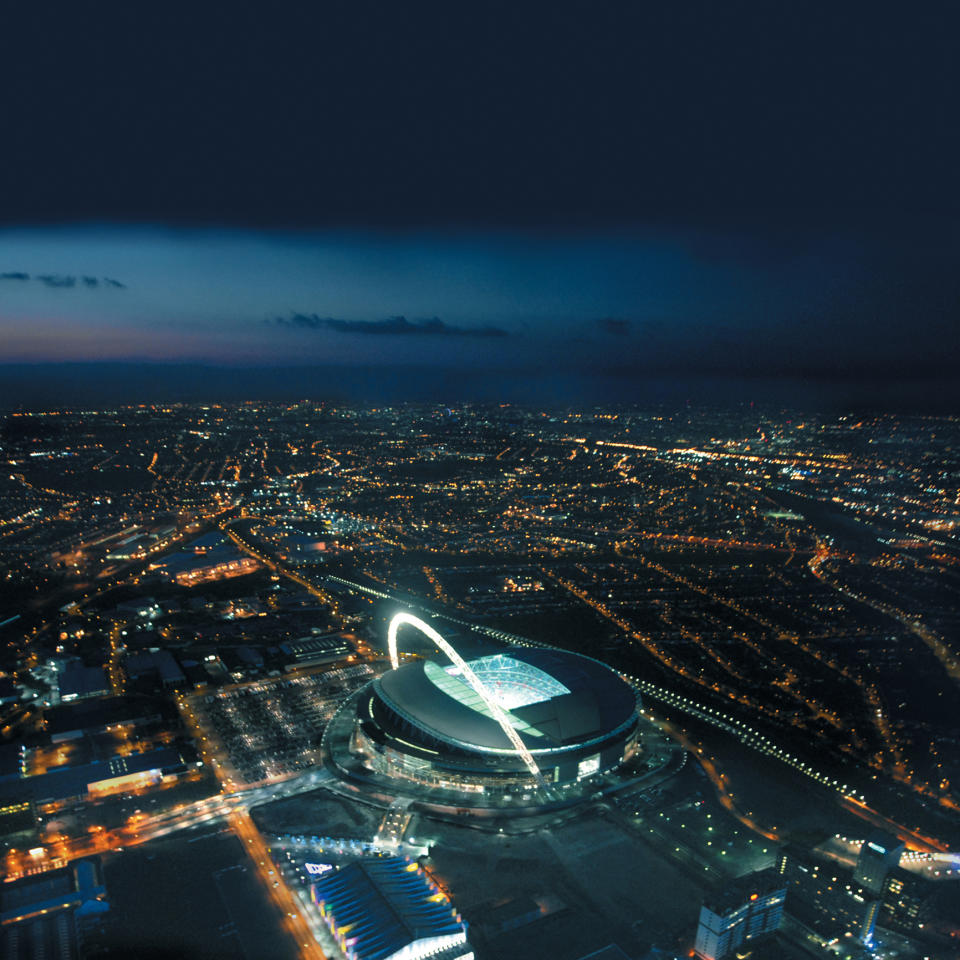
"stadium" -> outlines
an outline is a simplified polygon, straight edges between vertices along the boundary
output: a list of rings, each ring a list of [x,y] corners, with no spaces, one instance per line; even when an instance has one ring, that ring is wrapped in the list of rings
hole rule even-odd
[[[637,751],[639,702],[633,689],[611,669],[590,658],[562,650],[512,647],[465,661],[425,623],[403,613],[391,624],[391,657],[397,665],[395,641],[397,620],[415,625],[435,641],[452,663],[416,660],[395,667],[370,683],[357,699],[350,748],[376,774],[470,794],[494,794],[538,787],[568,787],[617,768]]]

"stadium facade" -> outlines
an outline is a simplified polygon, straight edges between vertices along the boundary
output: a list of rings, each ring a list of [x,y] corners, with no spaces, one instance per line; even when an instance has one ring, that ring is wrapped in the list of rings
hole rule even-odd
[[[590,658],[562,650],[511,647],[466,662],[463,666],[420,660],[405,663],[371,682],[358,697],[350,748],[376,774],[467,794],[497,794],[540,786],[572,786],[611,771],[633,756],[638,744],[638,700],[634,690],[614,670]],[[531,756],[540,775],[531,772]],[[524,749],[518,751],[517,737]]]

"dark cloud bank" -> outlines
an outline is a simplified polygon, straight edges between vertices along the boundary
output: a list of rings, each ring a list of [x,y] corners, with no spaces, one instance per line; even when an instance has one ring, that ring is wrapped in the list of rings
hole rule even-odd
[[[92,290],[100,287],[112,289],[126,289],[126,284],[112,278],[83,275],[78,277],[74,275],[45,273],[32,275],[21,271],[10,271],[0,273],[0,281],[35,282],[52,289],[70,289],[81,285]]]
[[[347,320],[310,314],[295,313],[288,317],[277,317],[268,322],[281,327],[318,330],[327,329],[343,333],[371,335],[420,335],[456,337],[496,338],[509,336],[506,330],[494,326],[472,327],[460,327],[448,324],[436,317],[412,321],[403,316],[396,316],[377,321],[367,321]]]

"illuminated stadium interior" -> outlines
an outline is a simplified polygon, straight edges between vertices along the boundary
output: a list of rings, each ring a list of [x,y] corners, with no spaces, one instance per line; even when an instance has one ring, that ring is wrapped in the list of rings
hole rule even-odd
[[[543,733],[509,711],[517,708],[547,701],[554,697],[570,693],[568,688],[540,669],[506,655],[496,654],[468,662],[490,698],[499,706],[514,729],[535,737],[542,737]],[[482,697],[463,679],[460,669],[455,666],[442,667],[432,661],[424,665],[425,676],[444,693],[464,705],[491,719],[496,719]]]
[[[496,654],[469,661],[470,666],[492,699],[505,710],[536,703],[570,692],[565,686],[545,672],[532,665],[503,654]],[[455,666],[449,666],[443,671],[456,678],[461,687],[473,692],[461,675],[461,671]],[[428,671],[431,679],[439,685],[438,680]],[[443,687],[450,694],[449,687]]]

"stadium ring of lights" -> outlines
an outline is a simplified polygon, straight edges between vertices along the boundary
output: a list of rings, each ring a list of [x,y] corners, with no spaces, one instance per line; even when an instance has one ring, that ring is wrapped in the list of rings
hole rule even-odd
[[[350,748],[376,774],[471,795],[513,792],[548,785],[569,786],[613,770],[632,757],[637,749],[640,705],[635,690],[610,668],[588,657],[562,650],[510,647],[464,663],[456,654],[449,664],[420,659],[400,665],[371,682],[357,697]],[[406,614],[402,621],[421,628],[423,622]],[[501,723],[507,723],[515,737],[505,733]],[[522,753],[513,743],[516,737],[524,746]]]

